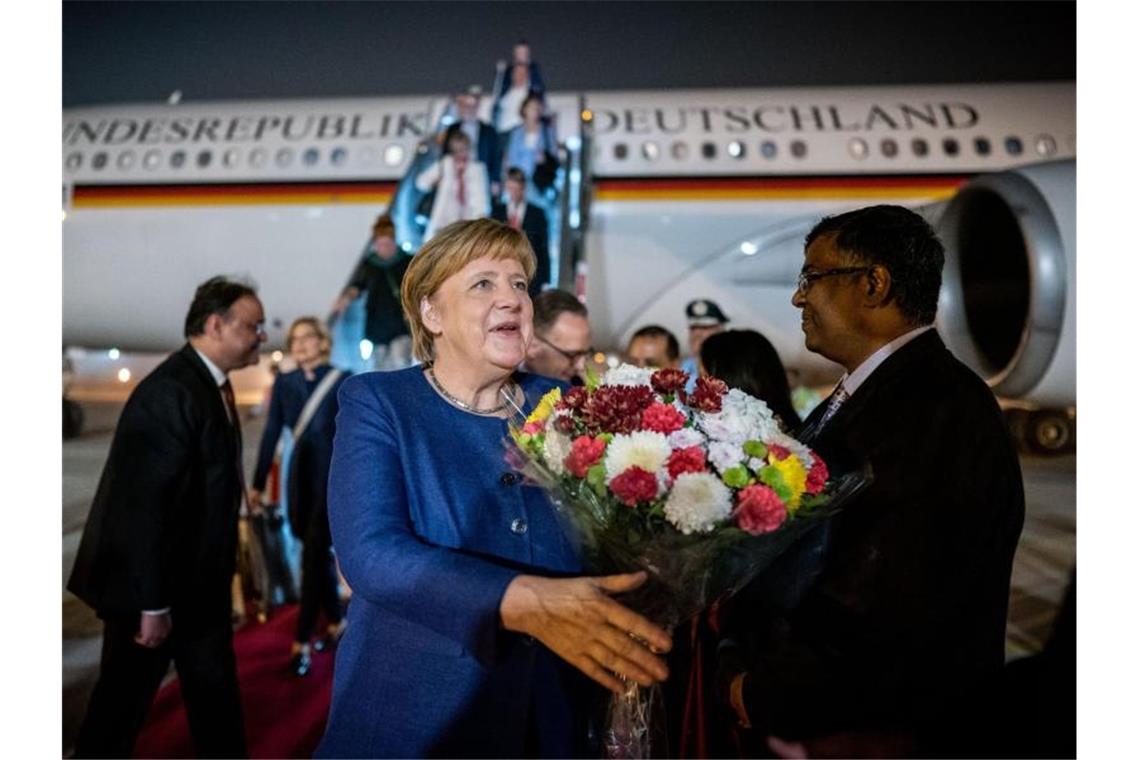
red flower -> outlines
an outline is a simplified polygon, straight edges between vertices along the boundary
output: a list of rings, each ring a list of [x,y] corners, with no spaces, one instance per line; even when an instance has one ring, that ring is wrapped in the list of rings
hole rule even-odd
[[[822,458],[815,455],[813,465],[808,473],[805,488],[805,492],[812,495],[820,493],[823,489],[829,477],[829,472]]]
[[[774,458],[775,461],[781,461],[787,458],[791,454],[790,450],[778,444],[773,443],[768,445],[769,456]]]
[[[580,411],[584,406],[590,395],[583,386],[572,386],[563,396],[555,408],[562,409],[568,409],[574,411]]]
[[[668,435],[682,428],[686,420],[685,415],[671,405],[653,401],[642,413],[641,424],[642,429],[656,432]]]
[[[764,484],[755,484],[742,489],[737,496],[737,506],[735,516],[738,527],[752,535],[760,535],[774,531],[782,525],[787,516],[786,508],[774,490]]]
[[[651,377],[650,381],[654,390],[662,394],[675,393],[684,388],[688,381],[689,374],[679,369],[667,368],[656,371]]]
[[[681,474],[687,472],[697,473],[704,472],[706,468],[706,459],[704,451],[698,446],[688,447],[689,448],[678,449],[673,452],[667,462],[667,468],[671,478],[676,478]]]
[[[634,507],[640,502],[650,501],[656,497],[658,485],[656,477],[651,473],[639,467],[634,466],[629,468],[611,480],[610,488],[617,497],[627,506]]]
[[[576,432],[576,425],[573,417],[569,415],[560,415],[554,419],[554,427],[557,431],[570,436]]]
[[[719,379],[711,377],[702,377],[697,380],[693,394],[686,394],[684,400],[688,405],[705,412],[716,413],[721,411],[723,397],[727,393],[728,388],[725,382]]]
[[[640,429],[642,413],[653,401],[653,394],[650,388],[643,386],[601,386],[590,396],[582,409],[582,419],[591,433],[596,434],[604,432],[629,434]]]
[[[567,470],[577,478],[585,478],[590,467],[599,462],[606,448],[606,441],[586,436],[581,436],[572,441],[570,454],[566,457],[564,464]]]

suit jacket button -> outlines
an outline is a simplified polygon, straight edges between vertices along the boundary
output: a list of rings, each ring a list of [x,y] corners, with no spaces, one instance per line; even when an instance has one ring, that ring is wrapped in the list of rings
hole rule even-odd
[[[511,532],[520,536],[526,533],[528,528],[527,522],[521,518],[515,518],[510,525]]]
[[[508,486],[514,485],[521,480],[521,476],[511,472],[506,472],[501,475],[500,480],[501,485]]]

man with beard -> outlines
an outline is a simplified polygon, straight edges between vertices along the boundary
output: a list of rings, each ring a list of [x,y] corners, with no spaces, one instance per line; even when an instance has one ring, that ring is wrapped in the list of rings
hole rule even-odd
[[[265,337],[263,308],[252,287],[217,276],[199,286],[185,320],[186,345],[165,360],[137,386],[124,406],[67,588],[96,610],[104,625],[100,672],[77,742],[77,757],[128,757],[171,660],[176,665],[196,752],[202,757],[244,757],[246,749],[231,629],[231,582],[235,568],[238,516],[243,495],[240,420],[227,372],[255,364]]]

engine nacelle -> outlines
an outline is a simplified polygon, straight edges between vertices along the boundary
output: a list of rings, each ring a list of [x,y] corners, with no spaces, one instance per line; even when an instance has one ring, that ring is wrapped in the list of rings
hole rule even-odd
[[[1063,407],[1075,404],[1075,297],[1076,261],[1075,238],[1075,161],[1066,161],[1032,166],[975,178],[947,203],[935,225],[946,247],[946,265],[937,326],[952,351],[985,378],[998,396],[1019,399],[1044,406]]]

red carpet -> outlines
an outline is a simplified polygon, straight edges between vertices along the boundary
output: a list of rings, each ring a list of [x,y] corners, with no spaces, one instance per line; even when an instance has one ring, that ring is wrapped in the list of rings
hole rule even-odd
[[[248,748],[252,758],[306,758],[311,756],[323,734],[331,698],[334,652],[313,653],[313,668],[305,678],[297,678],[288,669],[298,609],[295,604],[277,609],[266,624],[249,623],[235,632],[234,641]],[[190,758],[195,756],[176,678],[159,691],[135,748],[135,757]]]

